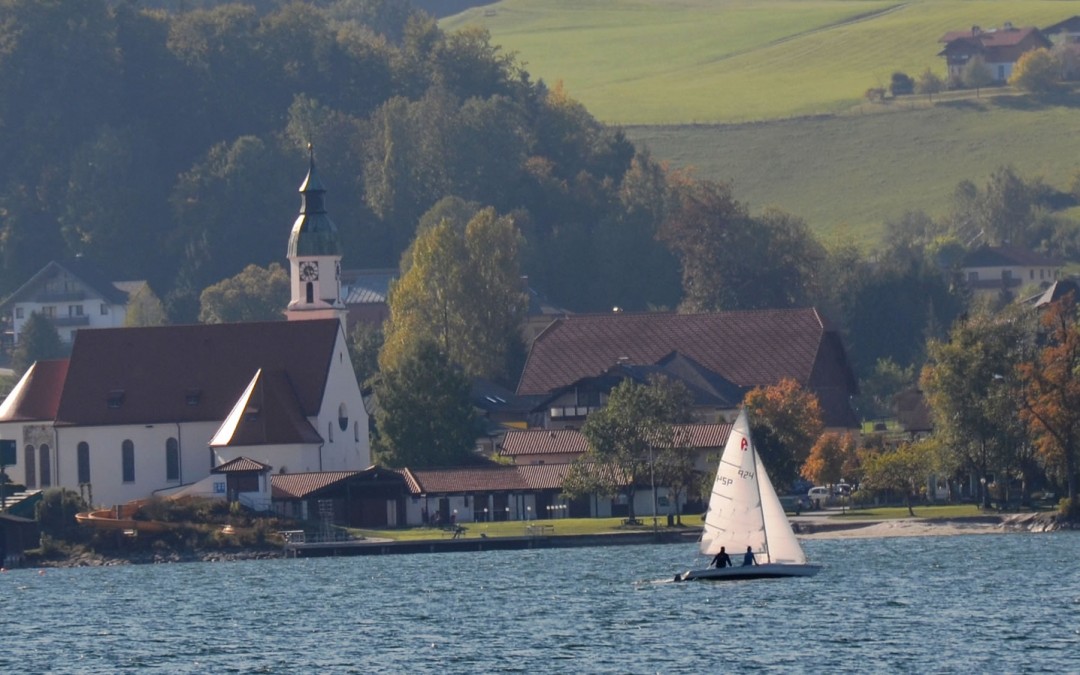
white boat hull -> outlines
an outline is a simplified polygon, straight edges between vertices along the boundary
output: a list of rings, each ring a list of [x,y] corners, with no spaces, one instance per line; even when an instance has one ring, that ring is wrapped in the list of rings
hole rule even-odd
[[[720,581],[725,580],[746,580],[768,578],[801,577],[812,576],[822,569],[820,565],[804,564],[791,564],[768,563],[764,564],[734,567],[699,569],[701,570],[691,570],[675,576],[675,581],[710,580]]]

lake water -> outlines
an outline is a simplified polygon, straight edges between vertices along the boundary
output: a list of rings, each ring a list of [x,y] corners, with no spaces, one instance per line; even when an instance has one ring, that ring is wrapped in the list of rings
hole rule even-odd
[[[0,575],[0,673],[76,672],[81,673],[548,672],[699,673],[738,669],[783,672],[1075,672],[1080,670],[1080,533],[807,541],[806,551],[826,568],[814,578],[723,583],[666,583],[678,571],[702,560],[690,544],[63,569],[10,571]]]

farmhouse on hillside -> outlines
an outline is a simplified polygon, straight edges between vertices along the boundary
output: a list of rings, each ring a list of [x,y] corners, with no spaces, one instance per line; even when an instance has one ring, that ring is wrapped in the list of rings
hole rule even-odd
[[[1016,63],[1024,52],[1039,48],[1050,48],[1053,44],[1037,27],[1017,28],[1007,21],[1002,28],[982,29],[978,26],[972,26],[970,30],[948,32],[938,40],[945,45],[939,55],[946,59],[948,78],[953,81],[961,79],[966,66],[973,58],[980,57],[996,83],[1007,82]]]
[[[968,286],[978,295],[1005,295],[1013,299],[1022,287],[1032,285],[1044,290],[1057,280],[1063,266],[1060,261],[1018,246],[1006,244],[999,246],[983,245],[968,252],[961,261],[960,267]]]

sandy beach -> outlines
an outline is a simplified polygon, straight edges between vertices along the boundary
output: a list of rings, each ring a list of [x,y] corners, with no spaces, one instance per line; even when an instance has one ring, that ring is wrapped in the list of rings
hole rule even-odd
[[[1031,532],[1043,532],[1080,529],[1080,524],[1060,520],[1055,512],[1035,512],[1004,515],[983,515],[965,518],[939,519],[907,518],[891,520],[841,520],[821,515],[800,516],[790,519],[799,538],[812,539],[970,535],[985,534]]]

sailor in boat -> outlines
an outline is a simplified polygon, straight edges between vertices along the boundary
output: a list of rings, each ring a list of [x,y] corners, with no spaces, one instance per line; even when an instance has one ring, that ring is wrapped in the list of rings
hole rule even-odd
[[[756,565],[757,563],[751,546],[748,546],[743,560],[743,566],[749,566]]]
[[[720,550],[712,560],[711,567],[720,568],[728,567],[732,566],[732,561],[730,557],[726,552],[725,547],[722,546]]]

